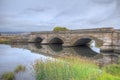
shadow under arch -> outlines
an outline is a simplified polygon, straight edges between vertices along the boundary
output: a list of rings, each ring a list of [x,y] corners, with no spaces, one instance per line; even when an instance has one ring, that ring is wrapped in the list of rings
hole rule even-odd
[[[97,47],[98,45],[99,47],[103,45],[103,41],[99,39],[95,38],[97,37],[87,36],[82,36],[84,37],[79,37],[73,40],[72,46],[87,46],[85,45],[89,46],[91,41],[94,40]]]
[[[40,43],[44,40],[40,37],[36,37],[34,41],[34,42],[39,43]]]
[[[82,39],[78,39],[73,45],[74,46],[81,46],[88,45],[91,40],[92,39],[86,38],[80,38]]]
[[[62,39],[57,37],[52,38],[49,42],[49,44],[63,44],[64,43]]]

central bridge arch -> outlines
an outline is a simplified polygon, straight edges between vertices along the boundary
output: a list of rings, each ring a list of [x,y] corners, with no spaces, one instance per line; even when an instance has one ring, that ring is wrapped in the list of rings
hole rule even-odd
[[[40,37],[36,37],[34,41],[34,42],[41,43],[43,39]]]
[[[44,38],[43,36],[36,36],[33,38],[33,42],[38,43],[42,44],[41,43],[43,42]]]
[[[48,43],[53,44],[64,44],[64,40],[59,37],[54,37],[50,39],[49,39]]]
[[[94,40],[97,46],[102,46],[103,45],[103,41],[95,37],[91,36],[81,36],[76,38],[72,40],[71,39],[72,43],[71,45],[73,46],[77,46],[90,45],[90,43],[93,39]]]

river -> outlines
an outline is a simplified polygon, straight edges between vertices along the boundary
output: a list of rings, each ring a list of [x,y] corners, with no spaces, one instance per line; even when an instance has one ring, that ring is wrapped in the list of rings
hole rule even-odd
[[[80,56],[84,57],[98,61],[100,67],[104,66],[104,65],[116,63],[118,62],[118,54],[116,53],[108,52],[106,53],[100,52],[100,49],[95,47],[91,47],[91,48],[86,46],[78,47],[63,47],[60,45],[48,45],[32,44],[11,44],[13,45],[0,44],[0,77],[3,73],[8,72],[13,72],[15,68],[19,65],[22,65],[26,66],[26,71],[24,72],[20,72],[16,74],[15,75],[15,79],[18,80],[35,80],[35,73],[33,67],[34,62],[39,59],[40,60],[44,60],[50,58],[58,57],[63,56],[72,56],[72,55],[76,56]]]

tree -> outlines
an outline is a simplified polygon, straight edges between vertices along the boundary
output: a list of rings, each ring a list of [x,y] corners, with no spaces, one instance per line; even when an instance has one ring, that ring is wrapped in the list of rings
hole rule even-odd
[[[69,30],[65,27],[56,26],[53,30],[54,31],[64,31]]]

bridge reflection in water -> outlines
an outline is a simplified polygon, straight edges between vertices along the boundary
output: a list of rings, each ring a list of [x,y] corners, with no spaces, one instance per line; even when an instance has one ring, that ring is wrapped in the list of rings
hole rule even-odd
[[[79,47],[81,46],[77,47],[62,47],[62,45],[53,44],[47,45],[41,45],[38,43],[34,43],[36,44],[15,44],[10,46],[14,47],[27,49],[33,52],[34,53],[42,54],[43,55],[52,57],[67,56],[71,56],[69,55],[74,56],[78,56],[82,57],[80,56],[95,60],[99,63],[100,67],[101,66],[108,64],[117,63],[118,61],[118,54],[113,53],[109,52],[110,53],[105,53],[101,52],[99,53],[95,51],[89,47],[85,46]]]

